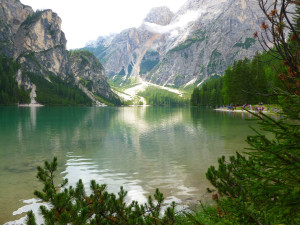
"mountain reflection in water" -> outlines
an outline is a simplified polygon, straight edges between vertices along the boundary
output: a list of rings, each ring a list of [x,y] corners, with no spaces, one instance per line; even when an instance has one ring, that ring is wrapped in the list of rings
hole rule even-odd
[[[35,177],[37,165],[42,165],[44,160],[52,160],[53,156],[58,156],[58,179],[68,178],[70,185],[74,186],[78,179],[82,179],[88,190],[91,179],[101,184],[106,183],[110,192],[117,193],[122,185],[128,192],[128,201],[137,200],[142,203],[146,201],[147,196],[154,193],[156,187],[165,195],[167,202],[175,201],[182,204],[186,204],[206,197],[205,191],[209,184],[205,177],[205,173],[210,165],[216,165],[218,157],[222,155],[231,155],[238,151],[242,151],[246,145],[244,141],[250,131],[247,125],[254,123],[246,120],[246,114],[230,114],[192,108],[152,107],[53,107],[31,108],[0,107],[0,179],[5,182],[0,182],[0,223],[19,219],[25,216],[24,212],[31,208],[37,210],[41,203],[34,199],[33,190],[42,188]]]

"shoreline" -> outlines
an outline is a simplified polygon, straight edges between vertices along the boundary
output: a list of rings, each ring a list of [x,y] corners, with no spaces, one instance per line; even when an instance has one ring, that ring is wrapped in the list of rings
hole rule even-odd
[[[248,111],[244,110],[232,110],[225,108],[215,108],[217,109],[213,109],[217,111],[228,112],[244,112],[249,113]],[[262,111],[257,111],[249,110],[250,112],[255,113],[261,112],[264,113],[273,113],[271,112],[266,110]]]
[[[40,104],[35,104],[29,103],[31,104],[18,104],[18,107],[44,107],[44,105]]]

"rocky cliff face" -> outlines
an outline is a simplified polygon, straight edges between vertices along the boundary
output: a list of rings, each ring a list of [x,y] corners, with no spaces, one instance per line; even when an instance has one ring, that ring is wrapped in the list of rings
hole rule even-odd
[[[88,91],[102,97],[106,99],[111,99],[114,97],[114,93],[110,89],[110,87],[105,76],[103,67],[96,57],[91,53],[87,51],[75,51],[71,53],[70,62],[72,71],[75,76],[77,83],[82,85],[86,87]]]
[[[174,14],[168,7],[164,6],[162,7],[156,7],[150,10],[150,11],[144,20],[146,22],[153,23],[164,26],[170,24],[171,21],[174,16]]]
[[[72,73],[69,62],[69,54],[66,48],[66,44],[67,42],[64,34],[61,30],[61,20],[58,15],[50,10],[46,10],[44,11],[36,12],[32,14],[22,23],[17,32],[14,39],[14,58],[20,62],[23,71],[30,72],[36,74],[45,75],[49,73],[59,77],[63,80],[72,81]]]
[[[178,12],[174,14],[165,7],[156,8],[151,11],[139,28],[133,28],[122,32],[112,37],[107,38],[100,37],[101,42],[96,44],[87,46],[87,49],[95,53],[96,55],[104,65],[108,75],[113,80],[119,80],[121,75],[123,81],[131,77],[139,77],[157,84],[175,86],[184,86],[190,84],[196,85],[208,77],[214,75],[222,75],[226,68],[236,60],[246,57],[251,58],[260,48],[259,44],[252,38],[254,32],[260,29],[260,12],[256,0],[189,0]]]
[[[9,57],[13,57],[14,53],[14,38],[19,28],[29,15],[33,14],[34,12],[31,7],[27,6],[21,4],[19,0],[0,0],[0,49],[2,53]]]
[[[33,84],[27,74],[29,73],[35,76],[39,76],[51,82],[48,77],[49,75],[58,77],[67,84],[76,85],[76,77],[80,76],[85,77],[79,73],[85,71],[76,71],[75,78],[71,66],[71,62],[69,57],[69,53],[66,48],[67,41],[64,34],[61,29],[61,20],[59,16],[50,10],[47,10],[34,12],[31,7],[21,4],[19,0],[0,0],[0,49],[2,53],[8,57],[12,57],[20,63],[21,67],[17,75],[17,80],[20,86],[24,87],[24,89],[33,89]],[[93,89],[100,92],[109,99],[112,93],[108,84],[102,73],[100,78],[96,79],[96,75],[94,72],[94,78],[98,81],[96,81]]]

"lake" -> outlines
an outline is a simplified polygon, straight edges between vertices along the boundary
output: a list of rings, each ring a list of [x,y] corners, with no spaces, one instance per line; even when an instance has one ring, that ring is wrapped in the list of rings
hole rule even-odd
[[[146,201],[147,196],[154,193],[156,187],[164,194],[167,202],[175,201],[186,206],[191,202],[211,197],[205,191],[209,184],[204,175],[210,165],[217,165],[217,159],[223,155],[232,155],[237,151],[242,152],[247,145],[244,140],[251,132],[248,125],[256,123],[248,120],[249,114],[222,112],[194,108],[170,107],[48,107],[34,108],[0,107],[0,224],[10,221],[16,221],[25,216],[24,212],[30,209],[37,210],[40,203],[34,199],[33,190],[42,188],[36,177],[36,167],[43,164],[44,160],[52,160],[55,155],[59,158],[58,178],[69,178],[69,184],[74,185],[79,178],[83,179],[84,184],[88,187],[91,179],[95,179],[98,183],[104,183],[108,185],[108,190],[116,193],[122,185],[128,192],[128,200]]]

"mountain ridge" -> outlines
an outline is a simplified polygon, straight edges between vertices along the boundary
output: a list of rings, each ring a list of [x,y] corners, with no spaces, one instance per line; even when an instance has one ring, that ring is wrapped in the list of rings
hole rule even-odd
[[[62,98],[61,101],[55,101],[55,103],[60,102],[63,104],[76,104],[80,96],[81,101],[80,104],[89,104],[92,100],[95,105],[98,101],[91,97],[93,95],[100,95],[107,100],[115,100],[116,97],[112,91],[104,76],[104,71],[103,67],[97,67],[98,71],[93,71],[94,75],[101,76],[97,81],[97,85],[102,86],[102,91],[91,91],[90,95],[86,95],[85,90],[76,79],[76,77],[84,76],[84,71],[77,72],[76,76],[72,70],[69,52],[66,47],[67,41],[64,33],[61,29],[62,20],[56,13],[49,9],[41,11],[35,11],[29,6],[24,5],[18,0],[0,0],[0,24],[2,25],[0,29],[0,52],[9,58],[12,58],[18,62],[20,66],[17,72],[16,77],[19,87],[25,90],[33,92],[37,89],[37,93],[31,93],[31,96],[35,96],[46,104],[50,104],[47,95],[52,95],[56,98]],[[54,92],[55,86],[65,89],[65,96],[60,96],[63,91],[59,94]],[[91,56],[88,60],[94,60]],[[47,89],[49,93],[43,93]],[[62,100],[66,97],[70,100]],[[33,103],[36,100],[32,99]],[[33,80],[38,83],[34,83]]]
[[[141,26],[137,28],[130,28],[107,38],[103,37],[99,37],[100,42],[85,47],[90,51],[93,52],[103,65],[110,80],[120,82],[121,79],[124,82],[130,78],[139,78],[157,84],[167,86],[181,87],[190,84],[198,85],[204,80],[213,75],[222,75],[226,68],[236,60],[246,57],[251,58],[260,48],[259,44],[253,38],[253,33],[260,28],[260,15],[255,12],[259,12],[257,3],[253,0],[226,0],[218,1],[196,0],[189,0],[175,13],[172,16],[168,24],[166,18],[170,18],[168,14],[165,17],[161,14],[162,21],[147,20],[147,15]],[[160,7],[150,11],[150,15],[155,14],[155,10],[162,11]],[[164,9],[165,13],[169,10]]]

